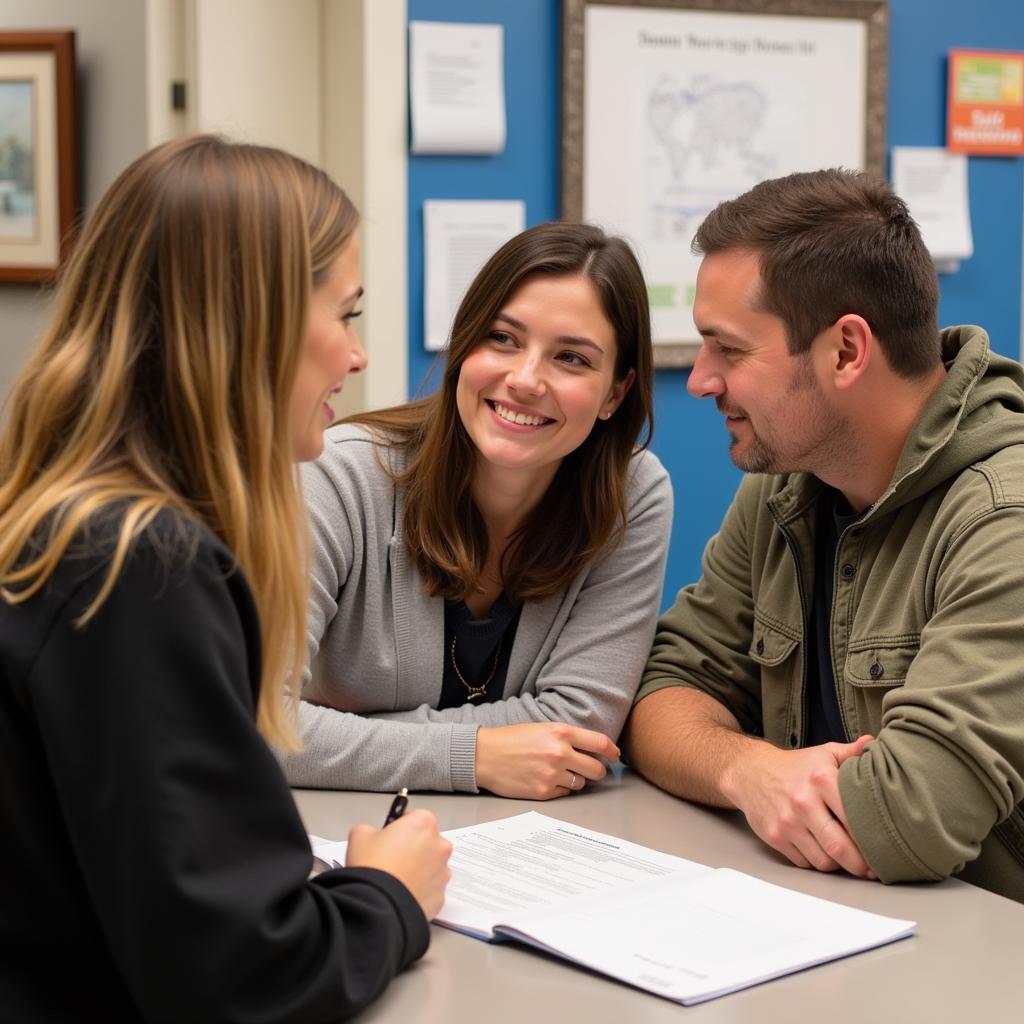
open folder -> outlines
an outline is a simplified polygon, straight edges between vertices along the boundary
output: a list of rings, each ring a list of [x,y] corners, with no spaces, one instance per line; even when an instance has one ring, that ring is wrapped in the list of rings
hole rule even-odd
[[[730,869],[714,869],[534,812],[444,833],[452,843],[451,876],[445,904],[434,922],[484,940],[523,942],[627,984],[685,1004],[696,1003],[909,936],[915,923],[876,915],[786,889]],[[314,853],[326,863],[343,862],[343,845],[314,840]]]

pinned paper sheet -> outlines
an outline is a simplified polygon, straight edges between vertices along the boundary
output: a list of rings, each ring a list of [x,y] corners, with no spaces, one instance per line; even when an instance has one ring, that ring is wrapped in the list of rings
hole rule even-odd
[[[973,255],[973,243],[969,211],[967,157],[936,147],[894,147],[892,151],[892,183],[894,189],[906,202],[938,271],[947,273],[957,271],[960,261]]]
[[[424,203],[425,292],[424,314],[425,348],[432,352],[446,347],[455,313],[467,288],[477,273],[496,250],[525,227],[525,205],[521,200],[501,201],[445,201],[429,200]]]
[[[410,25],[410,60],[411,152],[417,154],[467,153],[472,154],[499,154],[505,148],[506,132],[503,61],[503,27],[499,25],[465,24],[413,21]]]

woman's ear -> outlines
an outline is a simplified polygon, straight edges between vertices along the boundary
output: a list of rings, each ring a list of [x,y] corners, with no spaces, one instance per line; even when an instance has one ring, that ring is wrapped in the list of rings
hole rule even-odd
[[[635,370],[631,368],[622,379],[614,382],[605,401],[602,405],[599,415],[601,419],[607,420],[619,406],[635,380]]]

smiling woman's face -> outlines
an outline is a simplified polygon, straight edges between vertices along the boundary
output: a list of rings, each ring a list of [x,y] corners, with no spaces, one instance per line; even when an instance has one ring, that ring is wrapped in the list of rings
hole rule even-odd
[[[312,291],[304,350],[300,360],[292,393],[289,417],[295,462],[315,459],[323,450],[323,431],[335,417],[328,398],[340,390],[347,373],[361,371],[367,365],[367,359],[351,323],[360,312],[355,308],[362,294],[358,241],[354,236],[331,265],[325,280]]]
[[[614,330],[603,311],[598,294],[590,280],[582,275],[535,275],[526,279],[501,308],[485,334],[461,365],[456,394],[458,414],[480,457],[492,466],[531,476],[553,476],[562,459],[585,441],[597,420],[613,413],[632,381],[633,370],[621,382],[614,379],[617,351]]]

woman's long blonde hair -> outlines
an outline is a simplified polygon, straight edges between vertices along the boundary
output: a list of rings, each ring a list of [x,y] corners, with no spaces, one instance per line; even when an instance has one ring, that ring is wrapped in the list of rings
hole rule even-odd
[[[164,144],[142,155],[120,175],[97,206],[63,275],[49,328],[9,395],[7,424],[0,435],[0,594],[8,602],[25,601],[43,587],[73,543],[100,517],[116,510],[120,523],[107,577],[82,620],[92,617],[111,591],[134,541],[164,509],[204,524],[230,548],[253,591],[261,623],[263,662],[257,725],[266,739],[284,747],[296,746],[293,717],[283,697],[301,666],[308,585],[305,512],[296,487],[288,413],[293,383],[303,346],[310,290],[353,236],[359,217],[346,196],[323,172],[279,150],[231,143],[214,136],[194,136]]]

